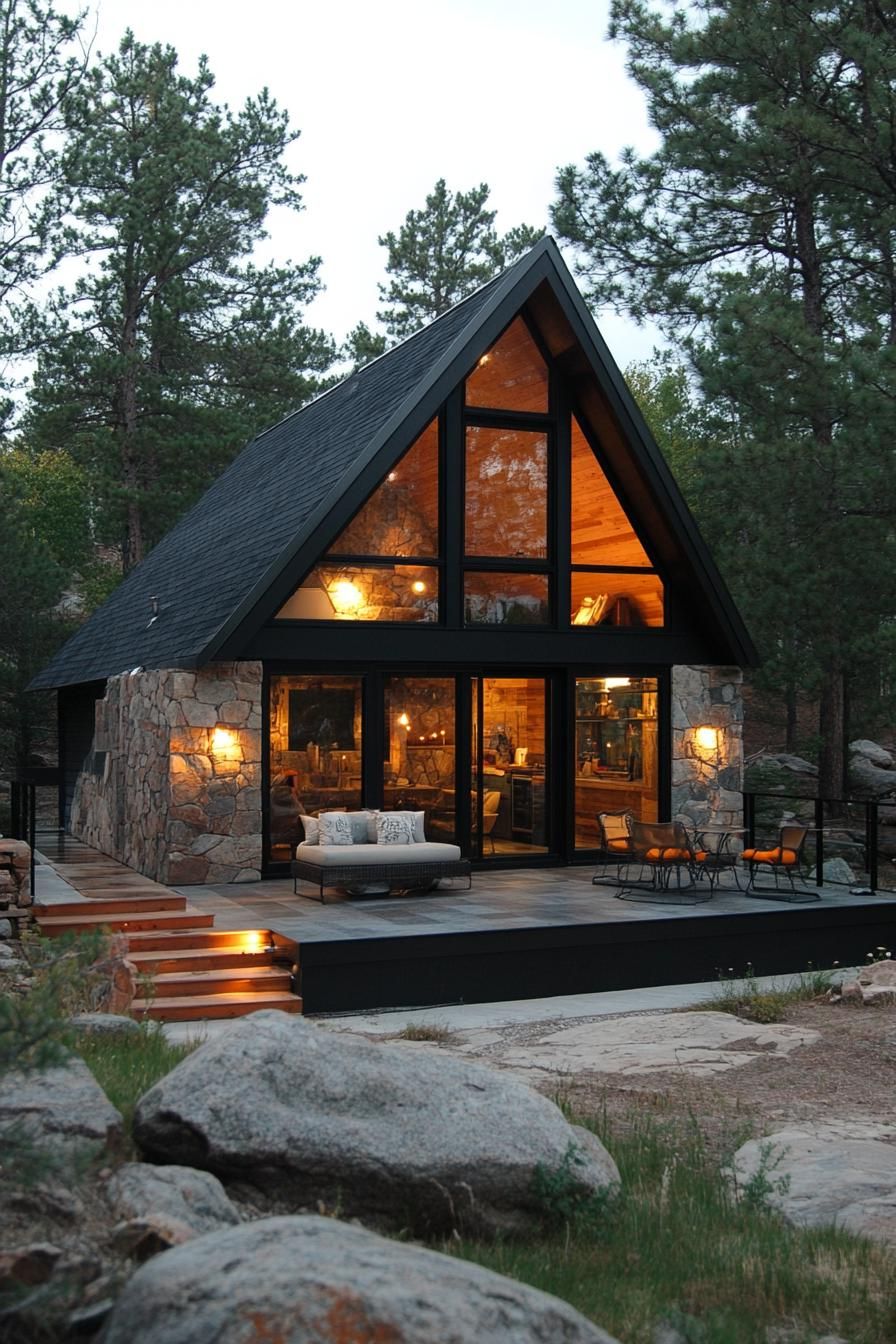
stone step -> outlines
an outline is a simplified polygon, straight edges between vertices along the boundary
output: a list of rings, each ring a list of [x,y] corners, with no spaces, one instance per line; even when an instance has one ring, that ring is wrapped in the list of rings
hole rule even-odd
[[[132,1005],[132,1011],[135,1016],[167,1021],[199,1020],[238,1017],[265,1009],[278,1009],[287,1013],[302,1014],[302,999],[288,992],[276,991],[261,993],[225,993],[205,995],[189,995],[157,1002],[138,998]]]
[[[96,916],[111,914],[136,914],[148,910],[186,910],[187,902],[185,897],[171,893],[163,895],[141,895],[94,898],[88,897],[81,901],[67,901],[45,904],[36,901],[33,908],[36,918],[60,918],[71,915]]]
[[[200,995],[206,996],[224,993],[252,995],[262,991],[290,991],[290,968],[276,967],[269,965],[237,970],[229,969],[206,969],[195,971],[156,974],[152,977],[153,991],[152,1003],[163,1006],[172,999]]]
[[[60,917],[37,917],[37,923],[41,932],[49,936],[80,932],[93,928],[106,928],[114,932],[133,932],[163,930],[198,930],[210,928],[214,920],[213,914],[205,914],[194,908],[188,907],[182,910],[145,910],[134,916],[123,914],[104,915],[95,913],[81,916],[71,915]]]

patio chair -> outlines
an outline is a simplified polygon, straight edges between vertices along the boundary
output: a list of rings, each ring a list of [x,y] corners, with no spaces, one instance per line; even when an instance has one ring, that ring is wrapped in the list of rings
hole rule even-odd
[[[633,861],[634,855],[631,833],[632,814],[626,811],[599,813],[596,818],[599,837],[598,869],[592,878],[592,885],[618,887],[624,885],[621,872]]]
[[[695,904],[710,900],[713,893],[712,883],[707,891],[701,891],[697,884],[698,867],[704,855],[694,846],[682,822],[651,823],[631,821],[633,855],[632,864],[639,866],[639,878],[635,881],[627,880],[618,895],[619,899],[668,903]]]
[[[792,903],[808,902],[820,899],[819,892],[804,888],[797,890],[794,880],[795,876],[802,876],[801,867],[803,850],[808,834],[808,827],[797,824],[787,824],[780,827],[777,846],[767,849],[750,847],[743,850],[742,857],[749,869],[749,877],[745,894],[786,901]],[[756,882],[757,870],[768,869],[774,880],[774,885],[759,886]]]

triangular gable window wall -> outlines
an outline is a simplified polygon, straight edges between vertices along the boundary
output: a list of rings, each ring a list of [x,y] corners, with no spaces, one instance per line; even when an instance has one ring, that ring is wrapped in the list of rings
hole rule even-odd
[[[385,478],[278,614],[279,619],[331,620],[432,623],[439,620],[440,567],[439,508],[439,420],[433,420]]]
[[[446,524],[462,532],[463,624],[479,626],[546,625],[661,627],[664,623],[664,589],[648,554],[575,415],[562,426],[554,409],[549,363],[521,315],[480,359],[464,383],[464,440],[439,452],[439,417],[432,421],[363,505],[278,614],[281,619],[435,623],[443,618],[446,584],[457,584],[459,575],[444,573],[444,542],[438,525],[441,514],[440,457],[463,478],[462,517]],[[566,473],[570,502],[569,531],[554,539],[549,521],[558,470]],[[553,610],[551,597],[558,565],[569,566],[569,614]],[[558,457],[558,444],[569,444],[568,456]]]

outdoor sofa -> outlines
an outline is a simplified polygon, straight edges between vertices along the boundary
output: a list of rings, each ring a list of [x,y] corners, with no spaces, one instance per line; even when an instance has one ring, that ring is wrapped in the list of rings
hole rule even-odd
[[[468,888],[472,885],[470,861],[462,857],[458,845],[427,840],[423,832],[423,813],[378,813],[365,811],[335,814],[345,819],[352,833],[351,841],[341,840],[337,844],[321,843],[320,824],[328,814],[320,818],[302,817],[306,838],[297,846],[291,868],[296,894],[299,880],[317,885],[319,901],[325,902],[325,887],[345,887],[351,894],[384,895],[397,886],[404,890],[431,888],[444,877],[466,877]],[[383,833],[390,825],[386,818],[412,819],[404,832],[409,837],[398,842],[383,842]],[[377,817],[382,818],[377,835]]]

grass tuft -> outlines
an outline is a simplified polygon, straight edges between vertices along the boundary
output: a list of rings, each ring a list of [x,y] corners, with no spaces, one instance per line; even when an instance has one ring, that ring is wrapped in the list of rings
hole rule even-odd
[[[804,1230],[790,1227],[759,1198],[739,1201],[693,1120],[656,1118],[634,1110],[614,1124],[603,1117],[591,1125],[616,1160],[622,1177],[622,1191],[603,1208],[599,1224],[576,1219],[521,1241],[448,1243],[441,1248],[562,1298],[626,1344],[650,1344],[659,1325],[666,1321],[690,1344],[766,1344],[777,1330],[797,1344],[831,1333],[841,1334],[853,1344],[891,1344],[896,1335],[896,1310],[891,1253],[839,1230]],[[742,1131],[727,1136],[728,1155],[748,1136]]]
[[[765,1024],[785,1021],[790,1009],[797,1004],[816,1000],[825,996],[831,988],[834,972],[817,970],[811,967],[794,979],[764,987],[760,986],[754,969],[749,963],[742,978],[730,973],[720,973],[719,985],[711,999],[699,1006],[705,1009],[728,1012],[745,1019]]]
[[[409,1023],[401,1031],[396,1034],[397,1039],[412,1041],[426,1041],[441,1044],[446,1044],[452,1040],[454,1033],[447,1025],[435,1023]]]
[[[125,1122],[125,1132],[130,1136],[134,1110],[140,1097],[195,1049],[198,1042],[174,1043],[168,1041],[161,1023],[148,1020],[141,1023],[139,1032],[124,1035],[78,1034],[73,1047],[87,1064],[110,1101],[121,1113]]]

